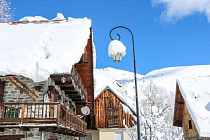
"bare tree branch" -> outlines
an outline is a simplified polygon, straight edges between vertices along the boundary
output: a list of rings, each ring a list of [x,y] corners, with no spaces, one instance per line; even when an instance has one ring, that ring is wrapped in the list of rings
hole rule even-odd
[[[11,21],[13,16],[13,12],[11,8],[10,9],[11,4],[10,1],[2,0],[0,0],[0,22],[7,22]]]

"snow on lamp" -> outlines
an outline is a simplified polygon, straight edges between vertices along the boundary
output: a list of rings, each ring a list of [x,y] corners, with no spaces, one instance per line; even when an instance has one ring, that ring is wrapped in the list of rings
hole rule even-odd
[[[112,40],[109,45],[108,50],[108,54],[111,58],[112,56],[113,61],[116,62],[120,62],[123,56],[124,57],[126,54],[126,48],[123,44],[123,43],[118,40]]]

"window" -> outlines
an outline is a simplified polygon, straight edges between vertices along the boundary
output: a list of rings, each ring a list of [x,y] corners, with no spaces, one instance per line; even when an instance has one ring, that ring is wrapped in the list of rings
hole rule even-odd
[[[190,119],[188,122],[189,127],[188,125],[189,129],[192,129],[192,121]]]
[[[123,131],[115,131],[115,140],[124,140],[123,135]]]
[[[80,137],[80,140],[92,140],[92,135],[90,134],[88,134],[84,137]]]

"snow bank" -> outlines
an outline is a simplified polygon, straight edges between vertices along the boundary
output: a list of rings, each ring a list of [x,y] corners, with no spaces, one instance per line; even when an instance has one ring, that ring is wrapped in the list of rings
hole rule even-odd
[[[58,22],[60,23],[51,21],[38,24],[30,23],[35,20],[45,20],[45,18],[39,17],[25,17],[20,20],[23,21],[29,21],[29,23],[25,24],[20,23],[16,25],[12,25],[5,23],[0,23],[0,48],[1,52],[0,59],[0,75],[5,75],[9,74],[22,75],[31,79],[35,82],[38,82],[46,80],[50,74],[57,73],[68,73],[71,71],[72,65],[78,62],[84,52],[85,47],[89,38],[90,32],[91,22],[88,18],[78,19],[65,20]],[[58,13],[57,18],[63,19],[62,15]]]
[[[189,112],[195,124],[199,134],[202,137],[210,137],[210,113],[210,105],[209,107],[210,101],[210,85],[209,87],[210,81],[210,77],[197,77],[195,78],[181,78],[177,80],[179,86]]]
[[[18,21],[27,22],[40,21],[47,21],[49,20],[41,16],[29,17],[31,16],[28,16],[24,17]]]

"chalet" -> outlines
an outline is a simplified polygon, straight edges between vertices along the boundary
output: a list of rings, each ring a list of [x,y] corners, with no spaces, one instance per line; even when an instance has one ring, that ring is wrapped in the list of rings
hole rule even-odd
[[[173,125],[175,126],[182,127],[183,129],[185,139],[198,139],[209,140],[210,138],[210,87],[209,85],[210,81],[210,77],[196,77],[194,78],[181,78],[177,80],[176,87],[175,105],[174,110],[174,116]]]
[[[133,130],[134,132],[134,128],[132,128],[135,124],[136,122],[135,118],[136,115],[134,110],[135,110],[133,105],[134,101],[130,98],[127,96],[126,91],[120,84],[115,81],[108,78],[100,75],[94,74],[95,84],[95,91],[94,95],[95,99],[95,125],[97,129],[97,130],[92,131],[94,130],[88,132],[91,133],[93,139],[91,140],[105,140],[109,139],[116,140],[130,140],[129,136],[126,132],[127,129],[124,127],[131,128],[132,132]]]
[[[0,139],[25,140],[33,139],[36,140],[73,140],[77,137],[84,137],[88,129],[94,128],[94,103],[93,58],[94,48],[92,44],[92,39],[91,22],[88,18],[78,19],[70,18],[66,19],[59,13],[56,18],[51,21],[39,16],[35,17],[26,17],[17,22],[4,23],[0,23],[0,41],[1,43],[0,48],[1,52],[0,61]],[[81,108],[87,106],[90,110],[89,114],[82,115]]]

